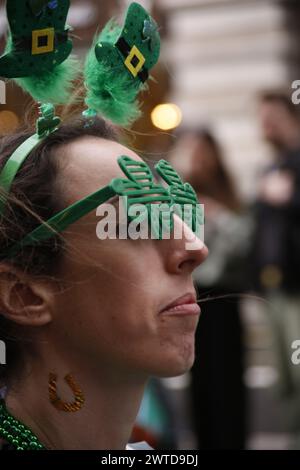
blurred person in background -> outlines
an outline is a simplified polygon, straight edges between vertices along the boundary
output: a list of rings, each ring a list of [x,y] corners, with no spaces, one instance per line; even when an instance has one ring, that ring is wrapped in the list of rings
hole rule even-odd
[[[274,342],[277,355],[279,374],[278,388],[286,401],[287,411],[290,415],[290,423],[291,429],[298,437],[298,443],[293,445],[300,448],[300,368],[293,364],[291,358],[293,352],[292,343],[300,338],[300,177],[300,116],[299,109],[292,102],[291,97],[283,93],[277,91],[264,93],[260,96],[259,117],[264,139],[273,146],[274,154],[273,163],[266,168],[260,180],[258,197],[255,207],[256,227],[255,240],[253,251],[255,288],[268,299],[268,312],[274,336]]]
[[[210,259],[203,264],[203,269],[197,269],[194,276],[202,310],[200,321],[201,327],[196,332],[196,360],[192,369],[191,397],[192,401],[192,415],[199,449],[243,449],[245,444],[245,388],[243,382],[243,331],[239,308],[239,297],[246,287],[248,281],[244,276],[247,271],[245,264],[250,245],[251,222],[243,214],[243,209],[233,184],[224,164],[221,149],[215,137],[209,130],[201,129],[196,131],[183,133],[179,139],[175,157],[182,172],[198,193],[199,200],[205,207],[205,241],[211,250]]]
[[[300,255],[300,115],[297,108],[288,96],[277,92],[261,94],[260,103],[260,120],[264,138],[274,147],[274,161],[264,172],[260,181],[258,198],[256,208],[257,231],[255,248],[256,256],[257,287],[263,292],[278,290],[293,294],[299,293]]]

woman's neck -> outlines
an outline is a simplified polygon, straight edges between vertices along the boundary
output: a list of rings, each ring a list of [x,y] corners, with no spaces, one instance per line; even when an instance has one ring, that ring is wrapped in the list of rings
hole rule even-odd
[[[67,369],[58,362],[59,366],[48,368],[41,364],[34,362],[29,373],[23,376],[16,386],[9,389],[6,399],[7,407],[11,414],[28,426],[46,448],[68,450],[105,450],[125,449],[135,421],[143,395],[146,382],[145,378],[137,380],[134,374],[117,373],[98,369],[93,372],[91,368],[78,370],[77,368]],[[78,412],[66,412],[57,410],[50,402],[48,391],[49,373],[54,370],[58,377],[57,388],[59,397],[67,402],[72,401],[72,392],[67,389],[64,379],[66,375],[71,373],[75,381],[80,387],[84,396],[84,404]]]

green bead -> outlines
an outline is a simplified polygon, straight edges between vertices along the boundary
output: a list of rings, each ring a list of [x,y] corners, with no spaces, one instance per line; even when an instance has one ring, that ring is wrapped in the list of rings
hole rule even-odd
[[[30,445],[31,448],[36,449],[40,446],[39,445],[37,442],[33,441],[31,441],[29,445]]]
[[[37,437],[24,425],[20,421],[16,420],[13,416],[9,414],[6,408],[4,400],[0,400],[0,434],[3,438],[9,442],[18,450],[41,450],[46,448],[39,442]]]

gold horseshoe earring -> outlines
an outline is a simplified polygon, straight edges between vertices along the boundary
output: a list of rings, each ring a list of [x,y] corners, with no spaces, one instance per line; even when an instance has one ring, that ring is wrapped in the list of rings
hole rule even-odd
[[[70,374],[66,375],[64,379],[72,391],[74,395],[74,402],[65,402],[58,397],[57,390],[57,375],[53,373],[50,373],[49,376],[48,391],[49,389],[49,399],[51,403],[57,410],[65,412],[76,412],[80,410],[83,406],[85,402],[85,398],[83,393],[79,386],[76,383],[72,375]]]

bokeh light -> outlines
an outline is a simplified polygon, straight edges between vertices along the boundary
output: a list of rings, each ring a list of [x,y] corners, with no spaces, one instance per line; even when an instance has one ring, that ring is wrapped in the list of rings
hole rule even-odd
[[[165,131],[174,129],[180,125],[182,121],[182,113],[180,109],[176,104],[170,103],[164,103],[166,104],[161,104],[155,107],[152,112],[151,117],[153,125],[158,128]]]

